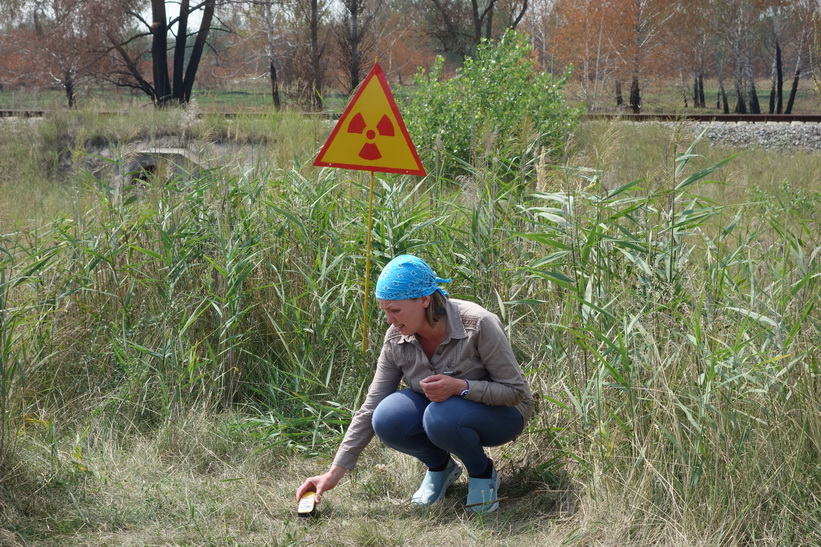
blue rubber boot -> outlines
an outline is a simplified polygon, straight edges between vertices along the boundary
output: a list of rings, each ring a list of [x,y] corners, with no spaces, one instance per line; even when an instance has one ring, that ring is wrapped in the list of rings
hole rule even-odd
[[[429,506],[441,500],[444,496],[449,486],[458,479],[462,471],[462,467],[455,461],[451,458],[445,470],[437,472],[431,471],[427,471],[422,483],[416,493],[412,496],[411,503],[418,506]]]
[[[471,477],[469,480],[468,493],[466,503],[466,510],[470,512],[491,512],[497,510],[499,505],[498,500],[498,495],[499,479],[495,467],[490,478],[475,478]]]

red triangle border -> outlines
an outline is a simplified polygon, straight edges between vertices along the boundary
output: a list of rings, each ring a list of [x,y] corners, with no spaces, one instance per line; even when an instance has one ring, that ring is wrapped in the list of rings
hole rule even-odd
[[[414,146],[379,63],[377,62],[368,74],[347,106],[313,163],[316,166],[338,167],[347,169],[423,176],[427,174]],[[418,167],[417,169],[399,168],[359,165],[355,163],[326,162],[322,159],[347,119],[363,91],[375,76],[383,90],[387,101]]]

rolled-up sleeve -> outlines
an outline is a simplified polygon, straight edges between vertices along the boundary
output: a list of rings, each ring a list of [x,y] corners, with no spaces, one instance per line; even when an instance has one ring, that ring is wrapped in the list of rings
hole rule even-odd
[[[526,423],[532,412],[534,402],[531,390],[523,372],[516,359],[501,322],[496,315],[476,304],[448,298],[447,306],[448,336],[430,359],[426,356],[418,340],[413,336],[405,336],[392,326],[387,330],[375,373],[364,402],[353,418],[334,459],[334,464],[350,469],[354,468],[361,453],[374,436],[372,421],[373,414],[379,403],[397,390],[402,382],[422,394],[421,381],[432,374],[449,374],[467,380],[471,386],[465,399],[489,405],[517,407]]]
[[[470,390],[466,398],[473,401],[480,402],[490,405],[511,406],[517,405],[530,395],[530,388],[516,359],[502,325],[497,316],[489,314],[481,318],[476,330],[468,336],[471,342],[481,359],[488,377],[487,379],[468,380],[470,384]]]

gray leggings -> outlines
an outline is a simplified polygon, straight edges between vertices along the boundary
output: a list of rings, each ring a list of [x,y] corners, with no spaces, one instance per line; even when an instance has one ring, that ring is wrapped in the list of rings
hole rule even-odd
[[[372,422],[375,433],[387,446],[420,459],[429,469],[445,466],[451,453],[460,459],[471,476],[478,476],[485,472],[488,464],[488,458],[484,451],[483,446],[499,446],[512,440],[521,433],[524,427],[523,416],[514,406],[491,406],[453,396],[443,402],[431,402],[423,395],[408,388],[394,393],[383,400],[374,411]]]

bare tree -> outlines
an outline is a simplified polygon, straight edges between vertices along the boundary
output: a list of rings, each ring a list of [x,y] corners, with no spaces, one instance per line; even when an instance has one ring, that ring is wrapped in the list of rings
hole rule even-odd
[[[19,55],[18,78],[26,77],[59,85],[64,90],[68,107],[73,108],[76,103],[77,86],[83,81],[91,78],[101,61],[101,55],[93,53],[101,38],[98,31],[101,20],[105,18],[107,4],[98,0],[21,0],[3,5],[2,15],[18,28],[6,33],[6,44],[15,49]],[[10,9],[16,13],[11,14]]]
[[[281,100],[279,86],[279,80],[277,72],[277,54],[278,48],[277,29],[277,25],[279,17],[279,12],[273,1],[269,0],[262,1],[262,9],[265,34],[266,53],[268,64],[268,71],[271,87],[272,101],[275,109],[279,110],[281,107]]]
[[[469,51],[470,35],[459,22],[468,19],[467,6],[457,0],[430,0],[431,4],[418,3],[418,9],[424,13],[428,32],[439,44],[439,48],[446,53],[453,53],[462,58]]]
[[[728,53],[731,57],[733,70],[734,84],[737,99],[734,109],[734,113],[747,114],[747,103],[745,99],[744,58],[744,38],[748,30],[746,16],[748,12],[743,5],[747,0],[732,0],[728,1],[716,0],[710,0],[710,6],[713,29],[722,44],[728,48]]]
[[[507,30],[517,28],[528,10],[530,0],[472,0],[468,3],[464,0],[430,0],[430,4],[422,7],[425,11],[430,33],[437,38],[443,51],[455,53],[460,56],[471,55],[478,44],[485,40],[500,37]],[[501,22],[498,22],[497,15],[501,15]]]
[[[800,0],[793,5],[795,15],[791,19],[797,23],[798,29],[793,35],[799,36],[796,41],[795,53],[796,59],[793,79],[788,100],[784,112],[786,114],[791,114],[795,99],[797,94],[800,78],[804,64],[804,57],[805,49],[809,44],[810,52],[814,51],[812,39],[814,30],[819,23],[819,16],[821,16],[821,7],[816,0]],[[816,77],[815,72],[812,77]]]
[[[776,33],[774,38],[775,48],[775,53],[773,59],[772,71],[771,78],[772,82],[769,103],[769,114],[783,114],[783,68],[782,51],[779,39]]]
[[[531,5],[518,28],[524,32],[530,37],[534,52],[537,54],[540,68],[552,73],[556,72],[555,57],[549,49],[550,43],[555,34],[558,21],[555,11],[555,4],[553,0],[533,0]]]
[[[233,61],[238,57],[243,59],[242,66],[232,67],[236,72],[249,71],[254,78],[264,74],[270,83],[272,104],[276,110],[282,109],[283,102],[282,85],[283,81],[282,72],[292,60],[294,24],[293,5],[287,0],[223,0],[233,5],[235,22],[230,30],[236,40],[231,48],[241,48],[242,54],[235,53],[230,56]]]
[[[561,21],[553,36],[554,51],[565,63],[574,65],[574,69],[579,79],[585,100],[591,110],[597,110],[604,99],[605,85],[612,77],[618,62],[618,54],[612,46],[613,37],[612,33],[613,25],[623,29],[624,23],[609,16],[605,5],[596,0],[588,0],[580,1],[568,0],[557,3],[557,20]],[[621,107],[623,103],[620,78],[615,77],[615,93],[617,106]]]
[[[303,36],[307,36],[307,40],[301,40],[300,48],[308,59],[307,67],[302,70],[305,83],[305,91],[310,107],[315,110],[321,110],[323,106],[322,95],[325,77],[325,68],[322,63],[327,42],[327,22],[328,10],[325,0],[294,0],[293,9],[296,25]]]
[[[744,35],[743,41],[744,49],[744,74],[746,79],[750,113],[755,114],[760,114],[761,110],[755,81],[755,75],[753,59],[753,47],[755,39],[752,24],[753,14],[750,13],[752,10],[748,3],[742,2],[744,9],[744,19],[749,22],[745,24],[747,31]]]
[[[375,19],[382,6],[381,0],[342,0],[343,12],[336,30],[337,43],[347,80],[342,84],[352,93],[358,86],[364,71],[363,66],[364,57],[374,50],[376,38],[372,31]]]
[[[214,20],[217,0],[204,0],[200,1],[180,0],[178,16],[168,18],[167,2],[160,0],[150,0],[150,20],[145,17],[138,3],[127,7],[124,15],[136,24],[136,31],[131,32],[126,20],[109,29],[110,51],[117,57],[119,68],[110,76],[117,85],[140,89],[158,106],[173,104],[185,104],[190,101],[196,75]],[[143,57],[146,52],[144,42],[150,38],[151,82],[147,77]],[[194,16],[200,18],[193,31],[190,27]]]
[[[281,46],[284,41],[282,29],[287,23],[287,15],[285,5],[285,0],[249,0],[247,14],[252,34],[262,38],[264,53],[264,62],[271,88],[271,95],[274,108],[278,110],[282,107],[282,100],[280,90],[280,77],[277,66],[281,62],[280,55]],[[253,44],[246,47],[255,47]]]
[[[681,47],[674,51],[672,57],[678,61],[683,73],[688,73],[692,78],[692,91],[693,107],[698,108],[706,108],[706,102],[704,88],[704,82],[707,69],[707,60],[709,52],[709,23],[708,2],[704,0],[692,0],[686,3],[680,3],[671,22],[672,29],[687,29],[682,32],[674,32],[672,47],[680,43]]]
[[[816,91],[821,100],[821,13],[814,13],[812,17],[812,41],[810,45],[810,61],[812,69],[812,76]]]
[[[640,82],[646,69],[647,60],[658,56],[661,44],[659,38],[663,30],[675,13],[676,7],[676,2],[653,0],[633,0],[628,7],[632,24],[629,65],[631,82],[629,100],[629,106],[634,113],[639,113],[642,105],[641,90]]]
[[[769,43],[766,25],[767,15],[776,12],[782,0],[711,0],[711,8],[715,23],[713,30],[718,39],[724,41],[731,52],[737,100],[734,110],[737,113],[761,113],[756,86],[756,68],[755,57],[764,54],[763,44]]]

